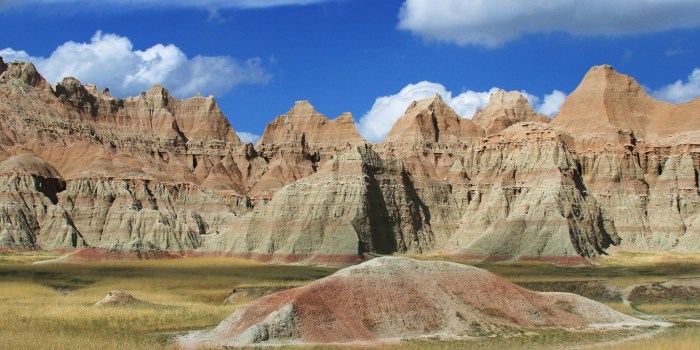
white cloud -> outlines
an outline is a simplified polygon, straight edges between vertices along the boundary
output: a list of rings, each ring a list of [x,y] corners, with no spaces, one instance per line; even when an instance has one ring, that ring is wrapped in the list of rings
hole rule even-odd
[[[3,57],[3,59],[6,63],[9,62],[17,60],[22,61],[29,61],[31,58],[27,52],[22,50],[16,51],[10,48],[6,48],[1,50],[0,51],[0,57]]]
[[[57,82],[68,76],[75,77],[83,82],[109,88],[112,94],[118,96],[136,95],[156,84],[162,85],[170,90],[173,95],[180,97],[192,96],[197,92],[207,95],[223,93],[237,85],[246,83],[253,84],[269,82],[270,76],[263,67],[259,58],[254,58],[241,62],[227,56],[197,56],[190,58],[176,46],[157,44],[145,50],[134,50],[132,43],[128,38],[113,34],[104,34],[98,30],[89,43],[67,42],[57,47],[50,57],[32,57],[24,51],[17,51],[10,48],[0,50],[0,54],[6,61],[17,60],[28,60],[33,62],[41,74],[50,82]]]
[[[666,101],[676,103],[681,103],[688,102],[700,96],[700,68],[695,68],[689,76],[686,82],[679,80],[674,83],[665,86],[651,93],[655,98]]]
[[[96,9],[107,5],[136,8],[153,7],[172,8],[199,8],[209,11],[212,9],[239,8],[243,9],[252,8],[265,8],[281,6],[306,5],[325,2],[333,0],[180,0],[176,1],[168,0],[0,0],[0,9],[14,7],[28,7],[40,5],[54,5],[67,4],[73,6],[77,9],[85,9],[91,7]]]
[[[400,9],[398,27],[419,35],[426,39],[450,42],[460,45],[479,45],[489,47],[498,47],[509,41],[530,33],[565,32],[576,35],[599,35],[614,36],[656,32],[674,29],[695,27],[700,26],[700,1],[694,0],[612,0],[532,0],[528,1],[516,0],[406,0]]]
[[[255,144],[261,136],[257,134],[252,133],[243,131],[240,131],[236,132],[241,141],[245,143],[250,143]]]
[[[551,94],[545,94],[542,103],[535,103],[535,108],[537,112],[548,116],[551,118],[555,116],[560,110],[567,96],[564,92],[558,90],[554,90]]]
[[[385,139],[391,128],[398,119],[405,111],[408,105],[412,102],[439,94],[445,102],[459,115],[464,118],[472,118],[478,108],[483,108],[488,102],[491,94],[500,89],[494,87],[487,91],[480,92],[469,90],[455,96],[441,84],[425,81],[407,85],[396,94],[377,98],[372,107],[358,122],[358,130],[364,139],[371,142],[379,142]],[[545,95],[543,99],[524,91],[520,91],[530,102],[539,113],[551,116],[557,114],[566,96],[562,91],[554,90],[551,94]],[[540,99],[544,102],[539,103]]]

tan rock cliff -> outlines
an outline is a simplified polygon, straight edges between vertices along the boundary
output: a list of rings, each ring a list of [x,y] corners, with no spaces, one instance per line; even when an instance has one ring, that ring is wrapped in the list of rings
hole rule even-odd
[[[539,122],[546,123],[550,120],[546,116],[536,113],[528,101],[520,92],[514,91],[507,92],[500,90],[491,95],[488,103],[485,108],[477,110],[471,121],[485,130],[485,135],[491,135],[499,132],[519,122]]]
[[[243,144],[212,98],[176,99],[158,85],[138,96],[121,99],[69,77],[51,87],[30,63],[0,63],[0,249],[46,249],[90,246],[94,255],[100,249],[116,252],[142,250],[148,256],[221,253],[285,261],[355,261],[366,253],[448,253],[488,259],[533,259],[577,261],[613,250],[700,252],[700,121],[700,99],[677,105],[654,100],[632,79],[606,66],[594,67],[566,101],[559,115],[551,121],[535,112],[521,93],[500,91],[492,95],[489,104],[471,120],[461,118],[438,96],[411,103],[382,144],[370,145],[361,140],[349,113],[330,121],[303,100],[269,124],[257,145]]]

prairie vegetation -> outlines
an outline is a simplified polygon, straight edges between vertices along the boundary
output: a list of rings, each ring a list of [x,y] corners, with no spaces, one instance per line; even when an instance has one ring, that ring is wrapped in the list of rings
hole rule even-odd
[[[80,264],[30,264],[35,261],[53,258],[51,253],[5,253],[0,253],[0,349],[174,349],[173,336],[188,330],[213,327],[239,307],[265,292],[300,286],[333,273],[336,269],[320,267],[268,265],[250,261],[230,258],[195,258],[149,261],[117,261]],[[669,301],[646,296],[631,304],[624,304],[609,286],[620,288],[644,282],[659,282],[680,278],[700,277],[700,256],[623,254],[618,256],[602,258],[594,265],[578,267],[565,267],[539,263],[473,263],[513,282],[538,290],[574,291],[605,303],[616,310],[642,318],[671,321],[675,326],[658,330],[652,338],[640,338],[640,331],[621,329],[599,332],[551,330],[518,331],[501,337],[456,341],[426,339],[386,346],[398,349],[446,349],[450,348],[501,349],[563,348],[581,346],[610,349],[694,349],[700,336],[700,324],[690,320],[700,318],[700,308],[692,297],[682,296]],[[94,307],[110,290],[126,290],[135,297],[152,304],[126,306]],[[241,288],[255,291],[231,304],[222,303],[233,290]],[[313,347],[317,349],[329,349],[334,347]]]
[[[28,263],[37,260],[37,254],[14,254],[4,253],[0,262],[0,349],[138,349],[175,348],[170,340],[177,332],[214,326],[234,311],[237,306],[250,300],[254,295],[241,299],[238,305],[224,305],[223,301],[235,288],[256,287],[297,287],[336,271],[328,268],[266,265],[245,260],[226,258],[200,258],[171,260],[114,262],[79,264],[58,264],[32,265]],[[126,290],[137,298],[153,304],[118,307],[94,307],[110,290]],[[54,257],[41,252],[41,258]]]

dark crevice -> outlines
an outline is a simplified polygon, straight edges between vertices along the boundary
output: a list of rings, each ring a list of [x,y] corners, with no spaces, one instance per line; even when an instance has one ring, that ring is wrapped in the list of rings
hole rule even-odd
[[[55,205],[58,203],[58,198],[57,194],[65,190],[66,186],[64,181],[54,178],[45,178],[40,176],[32,175],[37,185],[37,190],[43,194]]]
[[[431,220],[431,216],[429,208],[422,200],[418,194],[413,184],[413,181],[407,172],[402,172],[402,178],[403,186],[406,192],[406,197],[413,201],[414,205],[411,209],[411,220],[414,237],[419,244],[421,243],[417,234],[424,228],[429,232],[431,232],[430,226]],[[428,243],[427,241],[422,243]]]
[[[368,222],[370,230],[370,235],[369,240],[362,244],[362,249],[365,250],[360,253],[368,253],[391,254],[397,251],[396,233],[392,224],[386,201],[383,195],[379,181],[377,180],[373,171],[368,169],[367,196],[368,203],[367,204]]]
[[[432,112],[431,115],[433,126],[435,132],[434,137],[434,142],[438,142],[440,137],[440,131],[437,119],[434,112]]]
[[[185,147],[185,149],[187,149],[187,145],[188,139],[184,133],[180,130],[176,120],[173,120],[172,125],[173,130],[175,131],[182,141],[182,142]]]

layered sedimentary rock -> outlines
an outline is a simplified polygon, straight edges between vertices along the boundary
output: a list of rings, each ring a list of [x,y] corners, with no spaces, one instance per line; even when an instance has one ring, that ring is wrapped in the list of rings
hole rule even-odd
[[[570,293],[537,293],[514,285],[485,270],[449,262],[423,262],[406,258],[381,257],[359,265],[346,268],[306,286],[281,292],[260,298],[240,308],[211,331],[196,332],[179,338],[180,344],[187,348],[216,347],[228,347],[297,344],[349,343],[358,342],[377,345],[382,342],[427,337],[452,339],[464,337],[507,335],[527,329],[531,331],[538,328],[581,329],[594,325],[612,327],[637,327],[650,326],[654,323],[637,319],[615,311],[600,303]]]
[[[268,125],[256,146],[260,156],[269,162],[265,174],[256,183],[249,193],[253,196],[260,196],[270,199],[281,187],[313,174],[321,163],[325,162],[332,155],[349,150],[351,147],[365,144],[356,129],[352,116],[346,113],[332,120],[328,120],[324,115],[317,112],[308,101],[297,101],[287,113],[279,116]]]
[[[5,186],[5,223],[3,246],[30,248],[59,248],[91,246],[123,251],[141,241],[146,247],[168,250],[196,249],[200,245],[202,235],[215,231],[241,208],[246,208],[246,201],[215,190],[228,190],[241,196],[245,193],[242,175],[231,176],[224,181],[217,179],[218,187],[210,190],[205,187],[210,167],[246,157],[246,150],[212,98],[173,99],[164,88],[157,86],[135,98],[117,99],[91,86],[84,86],[75,79],[67,78],[52,88],[29,63],[9,63],[0,77],[0,115],[3,125],[2,149]]]
[[[462,202],[463,214],[459,228],[445,248],[480,255],[504,258],[591,256],[599,255],[611,244],[620,242],[618,238],[607,231],[602,217],[594,199],[587,195],[585,186],[581,183],[576,161],[564,142],[566,136],[542,123],[519,123],[498,134],[482,139],[458,165],[470,181]]]
[[[363,253],[426,252],[432,250],[434,238],[430,227],[428,208],[417,195],[411,176],[399,160],[383,160],[368,146],[358,146],[329,160],[314,174],[285,187],[277,193],[267,205],[258,207],[242,218],[237,229],[215,237],[207,238],[204,249],[229,251],[240,254],[247,253],[307,257],[319,261],[327,260],[332,256],[351,258]]]
[[[86,256],[100,249],[116,254],[137,251],[148,256],[172,256],[161,252],[215,254],[221,253],[295,261],[354,261],[370,253],[452,253],[487,259],[534,259],[578,261],[616,249],[651,251],[700,251],[700,194],[698,187],[700,168],[700,99],[677,105],[653,100],[633,79],[604,66],[592,68],[552,121],[534,111],[521,93],[497,91],[472,120],[461,118],[438,96],[411,103],[382,143],[368,144],[361,139],[349,114],[330,120],[302,100],[269,124],[257,145],[242,143],[212,97],[175,98],[158,85],[133,98],[115,98],[109,92],[68,77],[52,87],[29,62],[0,63],[0,225],[0,248],[46,249],[91,247]]]
[[[65,182],[54,167],[41,159],[28,154],[21,154],[8,158],[0,163],[0,248],[11,248],[36,249],[45,246],[53,248],[62,248],[81,247],[85,246],[85,242],[80,232],[74,225],[71,217],[58,203],[58,194],[65,189]]]
[[[559,115],[552,121],[552,125],[573,135],[568,142],[578,160],[582,179],[590,195],[595,198],[606,222],[608,231],[620,237],[622,249],[650,251],[698,251],[700,195],[698,191],[698,172],[700,167],[700,120],[697,116],[700,111],[700,99],[677,105],[655,100],[646,93],[634,79],[616,72],[609,66],[599,66],[591,69],[577,88],[565,102]]]

